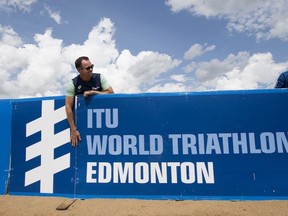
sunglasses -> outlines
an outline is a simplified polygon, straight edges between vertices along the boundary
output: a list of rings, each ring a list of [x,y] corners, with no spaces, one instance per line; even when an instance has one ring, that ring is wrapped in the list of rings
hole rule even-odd
[[[92,65],[91,65],[87,67],[82,67],[82,69],[88,70],[93,69],[94,65],[93,63]]]

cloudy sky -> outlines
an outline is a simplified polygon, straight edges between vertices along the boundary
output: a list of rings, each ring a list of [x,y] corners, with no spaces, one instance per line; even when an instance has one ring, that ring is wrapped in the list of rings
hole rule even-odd
[[[279,74],[288,69],[288,7],[287,0],[181,0],[20,0],[0,0],[0,98],[14,98],[65,95],[67,81],[77,75],[74,65],[75,58],[83,55],[88,56],[95,65],[94,72],[102,73],[109,81],[116,93],[175,92],[212,91],[217,90],[264,89],[273,88]]]

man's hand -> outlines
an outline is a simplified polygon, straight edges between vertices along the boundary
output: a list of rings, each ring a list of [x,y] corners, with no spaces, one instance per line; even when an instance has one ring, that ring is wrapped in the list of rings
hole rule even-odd
[[[81,141],[81,137],[79,131],[77,130],[73,130],[71,133],[71,143],[73,147],[79,146],[78,145],[78,141]]]
[[[111,87],[107,88],[108,89],[102,91],[94,90],[89,90],[84,92],[83,95],[85,97],[91,96],[92,95],[96,95],[109,94],[113,94],[114,92],[112,88],[113,87]]]
[[[84,97],[87,97],[93,95],[101,94],[101,92],[100,91],[92,90],[87,90],[89,91],[85,91],[83,94]]]

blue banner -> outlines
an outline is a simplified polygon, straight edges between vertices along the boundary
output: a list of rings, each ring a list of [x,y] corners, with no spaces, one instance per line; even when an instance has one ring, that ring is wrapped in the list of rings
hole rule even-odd
[[[0,146],[1,149],[0,154],[1,161],[0,166],[0,194],[4,195],[7,191],[9,172],[10,166],[9,168],[10,158],[10,153],[11,133],[11,117],[12,119],[11,104],[12,104],[11,100],[0,100],[0,105],[1,109],[0,116],[1,121],[0,128],[0,133],[1,137]]]
[[[76,195],[81,196],[104,197],[128,197],[194,199],[219,198],[223,199],[247,197],[287,197],[288,193],[287,181],[288,145],[287,124],[284,117],[287,105],[287,91],[275,91],[243,91],[170,94],[109,95],[78,99],[77,116],[77,126],[81,133],[82,141],[78,148],[77,179]]]
[[[288,199],[287,179],[288,175],[288,128],[285,119],[285,113],[288,102],[288,90],[272,89],[274,90],[203,92],[196,93],[128,94],[100,95],[86,98],[78,97],[75,109],[75,120],[82,139],[77,148],[73,148],[70,143],[70,132],[66,117],[64,102],[65,98],[61,97],[15,100],[12,105],[11,181],[10,194],[28,194],[75,197],[82,198],[114,198],[177,199],[259,199]]]

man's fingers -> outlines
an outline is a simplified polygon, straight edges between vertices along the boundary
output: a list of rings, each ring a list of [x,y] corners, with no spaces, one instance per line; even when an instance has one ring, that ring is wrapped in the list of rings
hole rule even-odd
[[[71,139],[71,143],[73,147],[76,147],[78,144],[78,139],[76,135],[76,137],[72,136]]]

